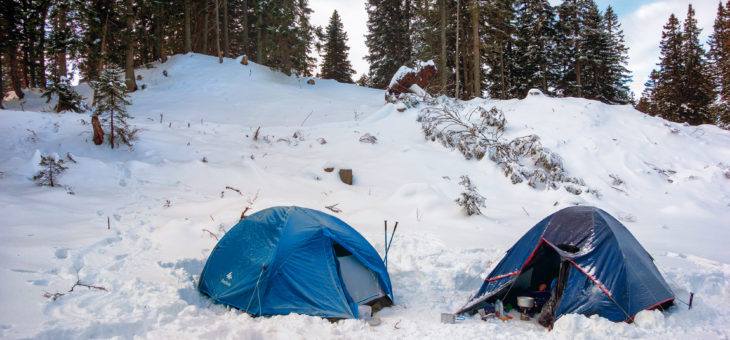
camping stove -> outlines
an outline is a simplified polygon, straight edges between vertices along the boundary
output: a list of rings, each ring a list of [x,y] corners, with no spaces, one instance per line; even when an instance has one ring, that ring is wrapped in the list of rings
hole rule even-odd
[[[527,313],[528,310],[534,306],[535,301],[533,297],[532,297],[521,296],[517,297],[517,304],[521,311],[520,319],[524,321],[529,321],[530,319],[529,315]]]

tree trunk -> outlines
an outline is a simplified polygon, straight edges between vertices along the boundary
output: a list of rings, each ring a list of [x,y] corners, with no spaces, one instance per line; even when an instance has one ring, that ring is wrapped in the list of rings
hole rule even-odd
[[[223,55],[221,50],[220,37],[220,23],[219,4],[220,0],[214,0],[214,9],[215,21],[214,19],[215,25],[215,38],[217,55],[219,59],[219,63],[223,63]]]
[[[256,35],[256,62],[260,64],[265,64],[265,54],[263,46],[262,31],[263,19],[260,7],[259,9],[260,4],[257,3],[255,8],[257,17],[256,30],[257,30]]]
[[[110,128],[109,141],[112,149],[114,149],[115,144],[114,137],[115,128],[114,123],[114,111],[111,111],[110,114]]]
[[[50,3],[44,5],[41,16],[41,26],[39,29],[39,39],[37,48],[37,52],[38,70],[37,68],[38,75],[39,87],[45,89],[46,87],[46,77],[45,44],[46,40],[45,35],[45,23],[48,16],[48,12]]]
[[[127,28],[127,39],[125,61],[125,81],[128,92],[134,92],[137,88],[134,69],[134,48],[135,40],[133,36],[134,26],[134,17],[133,0],[126,0],[127,7],[127,16],[126,20]]]
[[[439,0],[440,24],[440,42],[441,46],[440,57],[440,65],[439,65],[441,88],[442,93],[446,93],[448,78],[447,43],[446,27],[447,25],[447,15],[446,0]]]
[[[577,96],[582,98],[582,90],[581,71],[581,63],[579,60],[576,64],[576,71],[575,69],[576,74],[577,94]]]
[[[460,60],[459,49],[460,27],[460,0],[457,0],[456,3],[457,8],[456,9],[456,31],[455,35],[456,39],[455,46],[455,77],[456,75],[455,84],[455,88],[454,97],[458,100],[460,93],[460,75],[459,66]]]
[[[55,58],[56,65],[55,76],[58,81],[62,77],[67,76],[68,71],[66,63],[66,46],[62,45],[57,47]],[[59,7],[56,18],[55,27],[57,32],[66,31],[67,12],[68,9],[67,5],[64,4]]]
[[[208,46],[209,22],[209,4],[208,0],[204,0],[204,6],[203,29],[203,37],[202,35],[203,43],[203,53],[205,54],[209,54]]]
[[[229,31],[228,3],[228,0],[222,0],[223,14],[223,56],[228,57],[230,56]]]
[[[3,101],[5,93],[5,89],[3,79],[3,67],[2,63],[3,57],[2,53],[0,53],[0,109],[4,109],[3,105]]]
[[[24,94],[22,91],[20,78],[18,72],[18,67],[17,54],[16,56],[17,49],[13,49],[9,49],[7,54],[9,66],[10,76],[12,88],[16,95],[20,99],[24,98]]]
[[[481,58],[480,49],[479,22],[479,6],[477,0],[472,0],[471,7],[472,41],[472,81],[473,87],[472,92],[475,97],[481,97],[481,67],[480,56]]]
[[[242,26],[242,43],[243,47],[242,50],[244,55],[249,55],[249,34],[248,11],[248,0],[243,0],[242,7],[243,5]]]
[[[104,22],[102,29],[102,36],[100,54],[100,58],[98,62],[97,69],[97,78],[101,73],[101,72],[105,66],[106,53],[107,47],[107,43],[108,21],[108,13],[107,17]]]
[[[190,0],[185,0],[184,5],[184,52],[187,53],[191,52],[192,47],[191,30],[191,17]]]

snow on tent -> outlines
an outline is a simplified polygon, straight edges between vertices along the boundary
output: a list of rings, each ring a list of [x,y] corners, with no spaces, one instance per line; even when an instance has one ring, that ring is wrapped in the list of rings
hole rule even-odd
[[[364,237],[340,219],[319,211],[298,207],[274,207],[263,210],[245,218],[226,233],[213,250],[204,267],[198,289],[216,302],[234,307],[256,316],[280,315],[296,313],[336,319],[343,318],[359,318],[359,309],[367,310],[366,304],[374,311],[392,304],[393,298],[390,280],[386,269],[377,252]]]
[[[613,321],[630,321],[641,310],[666,307],[673,302],[674,296],[664,279],[654,264],[653,259],[628,230],[625,226],[603,210],[593,207],[576,206],[563,209],[545,218],[526,233],[506,254],[488,276],[475,296],[458,313],[475,313],[481,308],[499,299],[516,307],[516,297],[534,292],[541,283],[555,283],[551,296],[552,302],[547,302],[540,317],[541,324],[548,326],[563,314],[574,313],[589,315],[598,315]]]

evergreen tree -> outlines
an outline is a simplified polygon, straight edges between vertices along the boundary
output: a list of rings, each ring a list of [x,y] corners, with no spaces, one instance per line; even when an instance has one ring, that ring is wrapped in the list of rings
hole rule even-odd
[[[63,159],[59,159],[57,155],[41,155],[41,160],[39,164],[41,168],[38,173],[33,176],[33,180],[40,186],[47,186],[54,187],[59,185],[57,178],[60,174],[64,172],[67,168]]]
[[[681,49],[681,54],[683,58],[682,86],[680,90],[682,100],[679,112],[680,120],[689,122],[694,125],[711,122],[710,115],[710,106],[713,102],[715,97],[713,88],[712,77],[709,72],[704,49],[699,40],[702,29],[698,28],[693,7],[689,5],[686,19],[684,20],[683,41]]]
[[[488,67],[487,72],[485,76],[490,96],[497,99],[507,99],[513,97],[514,89],[513,83],[514,63],[513,35],[516,30],[514,24],[514,13],[513,0],[496,0],[487,3],[484,8],[485,26],[485,46],[484,50],[485,62]]]
[[[611,6],[608,6],[604,15],[605,32],[608,39],[608,48],[604,62],[606,72],[603,74],[605,81],[601,83],[600,96],[610,103],[626,104],[630,102],[631,98],[630,90],[627,85],[631,78],[630,72],[626,66],[628,62],[628,48],[625,46],[624,35],[617,17]]]
[[[514,59],[515,71],[513,80],[516,86],[515,95],[523,98],[531,88],[538,88],[547,94],[556,81],[556,68],[553,64],[556,56],[555,33],[555,21],[552,7],[547,0],[519,0],[516,5],[516,23]]]
[[[672,14],[664,26],[662,34],[662,39],[660,43],[660,54],[659,71],[653,96],[657,115],[669,120],[678,121],[682,102],[683,73],[684,71],[682,59],[682,44],[683,40],[678,19]]]
[[[579,78],[580,66],[578,57],[580,53],[580,41],[582,26],[582,22],[579,10],[578,0],[564,0],[559,6],[557,10],[559,19],[556,25],[557,37],[557,64],[559,75],[557,90],[558,94],[565,96],[581,96],[581,88],[579,85]]]
[[[582,26],[580,31],[578,44],[579,46],[577,59],[576,74],[577,85],[579,88],[578,96],[585,98],[607,101],[601,90],[609,79],[606,78],[608,70],[608,58],[610,52],[609,41],[609,37],[606,31],[605,26],[604,19],[597,6],[593,0],[589,0],[580,2],[579,12],[581,16]]]
[[[726,128],[730,127],[730,10],[719,2],[717,16],[713,28],[713,33],[710,37],[709,43],[710,49],[709,56],[711,61],[712,75],[714,76],[715,90],[720,95],[712,109],[714,118],[714,123],[722,127]],[[730,2],[727,3],[730,7]]]
[[[366,58],[370,65],[369,76],[374,87],[379,88],[385,88],[393,75],[400,67],[411,60],[411,45],[409,33],[409,0],[368,0],[366,7],[368,14],[368,27],[369,31],[366,35],[366,44],[370,52]]]
[[[331,17],[326,31],[323,62],[321,68],[321,74],[323,79],[333,79],[340,82],[347,83],[353,83],[352,76],[355,72],[352,67],[348,59],[347,35],[345,31],[338,12],[335,10]]]
[[[59,79],[53,81],[43,94],[42,97],[46,98],[46,103],[50,102],[53,96],[57,96],[58,101],[54,109],[57,113],[64,111],[72,111],[77,113],[81,113],[85,110],[82,96],[75,91],[71,86],[66,76],[63,76]]]
[[[109,131],[109,142],[112,149],[120,142],[131,147],[131,142],[135,139],[138,129],[130,127],[127,121],[130,117],[127,112],[126,106],[131,104],[127,96],[126,85],[122,80],[123,70],[115,66],[111,66],[104,69],[99,77],[99,80],[91,83],[94,90],[94,115],[100,116],[102,124],[107,124],[107,131]]]
[[[655,68],[650,74],[649,79],[645,82],[643,91],[641,97],[639,101],[636,105],[636,109],[642,112],[652,115],[656,115],[657,111],[655,97],[655,93],[657,82],[660,76],[658,71]]]

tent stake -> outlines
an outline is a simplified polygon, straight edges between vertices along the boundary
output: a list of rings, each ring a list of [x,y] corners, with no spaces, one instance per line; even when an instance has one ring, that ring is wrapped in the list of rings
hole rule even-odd
[[[692,309],[693,300],[694,294],[693,292],[690,292],[689,302],[688,307],[688,309]]]

